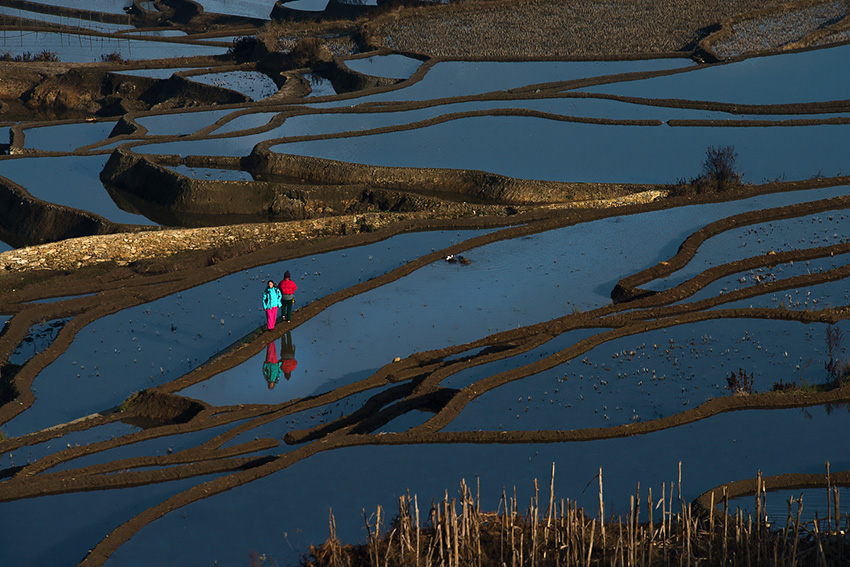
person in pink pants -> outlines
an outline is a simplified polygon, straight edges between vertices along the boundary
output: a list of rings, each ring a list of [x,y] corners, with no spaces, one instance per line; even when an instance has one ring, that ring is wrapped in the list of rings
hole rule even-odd
[[[274,282],[270,280],[267,284],[267,288],[264,292],[263,299],[263,307],[265,310],[266,314],[267,330],[273,330],[276,322],[278,309],[281,307],[281,302],[282,296],[280,290],[276,288]]]

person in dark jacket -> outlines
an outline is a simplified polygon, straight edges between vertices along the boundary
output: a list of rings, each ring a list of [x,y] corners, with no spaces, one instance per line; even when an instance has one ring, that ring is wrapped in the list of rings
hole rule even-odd
[[[273,280],[269,280],[263,296],[263,307],[266,313],[267,330],[273,330],[276,322],[278,310],[281,306],[281,293],[279,289],[275,288]]]
[[[287,322],[291,322],[291,317],[297,285],[291,279],[289,270],[284,273],[284,279],[280,282],[279,287],[282,297],[282,316]]]

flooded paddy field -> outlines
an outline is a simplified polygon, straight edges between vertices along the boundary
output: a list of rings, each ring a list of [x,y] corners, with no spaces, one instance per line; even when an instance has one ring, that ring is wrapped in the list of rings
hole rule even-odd
[[[706,64],[679,55],[612,61],[447,61],[380,50],[334,62],[279,68],[281,88],[269,77],[270,59],[176,61],[171,57],[224,54],[225,48],[163,32],[150,54],[129,38],[121,57],[166,59],[147,69],[104,68],[148,93],[146,103],[115,114],[0,123],[9,155],[0,157],[5,202],[41,208],[22,219],[53,219],[84,244],[71,269],[49,244],[37,271],[19,267],[25,251],[0,242],[0,564],[40,566],[242,565],[256,557],[291,566],[327,537],[329,508],[343,543],[365,541],[361,515],[395,510],[401,495],[417,494],[423,514],[463,480],[480,492],[481,509],[497,510],[503,490],[527,503],[555,466],[554,487],[592,515],[598,512],[597,476],[603,473],[607,521],[627,516],[634,490],[677,491],[694,505],[728,487],[730,505],[784,527],[788,499],[804,493],[806,522],[829,513],[824,463],[840,481],[848,472],[846,429],[850,422],[850,326],[847,322],[850,267],[846,76],[833,71],[847,55],[847,45]],[[241,227],[257,240],[198,244],[141,257],[134,248],[139,234],[228,239],[225,217],[256,197],[262,221]],[[198,1],[204,22],[234,22],[226,38],[252,37],[273,14],[268,2]],[[260,299],[268,280],[278,283],[288,270],[297,286],[293,317],[267,331]],[[39,32],[55,44],[29,43],[26,50],[56,49],[64,62],[100,59],[100,47]],[[734,484],[764,476],[805,475],[805,487],[768,484],[768,509],[754,509],[754,495]],[[733,182],[725,186],[703,169],[711,148],[733,147]],[[150,212],[145,198],[168,210],[183,206],[211,226],[200,232]],[[122,234],[108,262],[96,263],[98,234]],[[2,218],[0,236],[13,241],[24,220]],[[105,2],[92,9],[123,15],[129,3]],[[262,240],[261,227],[291,235],[273,245]],[[131,106],[117,97],[97,108]]]
[[[144,40],[128,37],[123,38],[89,35],[74,35],[51,32],[23,32],[7,32],[5,38],[0,43],[0,51],[14,56],[45,51],[59,53],[63,61],[72,62],[86,62],[99,61],[101,54],[118,53],[122,59],[159,59],[171,57],[189,57],[205,55],[220,55],[226,50],[220,47],[183,43]]]

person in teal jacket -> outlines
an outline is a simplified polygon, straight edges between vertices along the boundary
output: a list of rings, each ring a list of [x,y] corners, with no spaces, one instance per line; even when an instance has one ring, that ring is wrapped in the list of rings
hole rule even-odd
[[[282,296],[280,290],[276,288],[274,282],[269,280],[263,296],[263,308],[266,310],[267,330],[273,330],[276,322],[278,309],[282,306],[281,300]]]
[[[265,359],[262,370],[269,389],[273,389],[275,385],[279,380],[281,373],[281,365],[276,350],[275,342],[273,341],[267,345],[267,350]]]

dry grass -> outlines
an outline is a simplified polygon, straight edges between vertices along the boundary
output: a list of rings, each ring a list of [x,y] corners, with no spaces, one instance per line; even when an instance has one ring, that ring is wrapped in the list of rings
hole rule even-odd
[[[570,500],[556,499],[552,480],[546,500],[541,501],[537,482],[527,510],[521,512],[518,500],[503,493],[497,513],[481,512],[478,496],[462,481],[459,496],[432,504],[426,518],[421,518],[417,497],[401,496],[397,515],[384,529],[385,515],[380,506],[372,517],[364,517],[368,538],[365,544],[343,545],[336,536],[335,520],[331,513],[329,538],[303,558],[302,565],[311,567],[394,566],[402,567],[519,566],[644,566],[702,565],[802,566],[841,565],[850,552],[845,534],[849,517],[839,515],[837,490],[833,487],[835,512],[822,521],[801,522],[802,499],[789,501],[786,527],[777,530],[765,522],[765,494],[761,488],[755,496],[756,514],[744,516],[739,510],[729,514],[728,499],[701,516],[695,513],[691,504],[681,500],[681,481],[662,486],[662,495],[637,491],[630,499],[628,516],[615,519],[605,515],[600,468],[598,509],[592,517]],[[764,486],[759,473],[757,486]]]
[[[657,53],[692,50],[704,34],[703,29],[719,23],[732,15],[781,4],[780,0],[642,0],[611,2],[601,2],[597,0],[506,0],[485,2],[466,2],[441,8],[406,9],[379,19],[369,26],[372,36],[380,39],[390,48],[449,58],[477,57],[518,58],[582,56],[617,56],[626,53]]]

